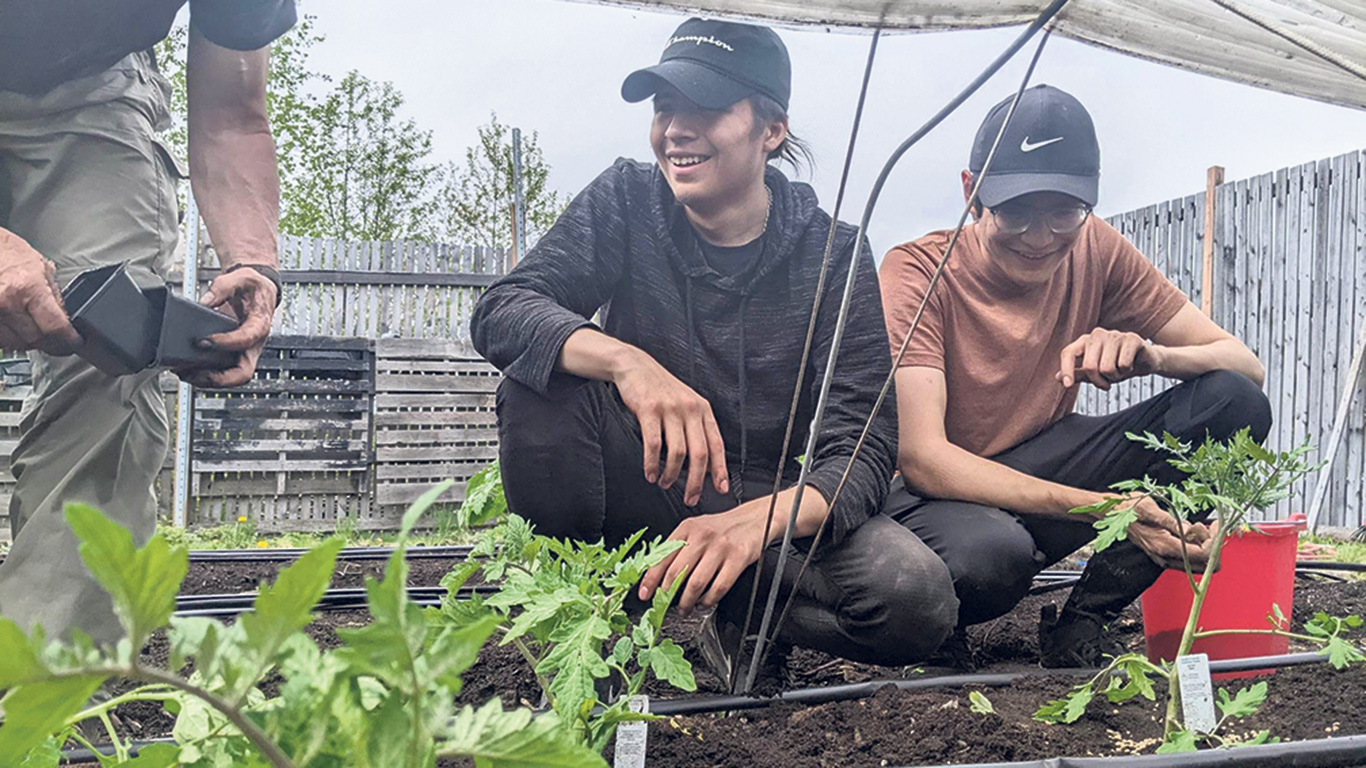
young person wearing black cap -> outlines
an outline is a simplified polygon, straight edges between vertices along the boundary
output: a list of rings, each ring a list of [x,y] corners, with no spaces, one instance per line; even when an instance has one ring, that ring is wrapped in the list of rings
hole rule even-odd
[[[772,574],[780,540],[795,491],[794,484],[832,338],[856,229],[839,225],[774,524],[765,543],[763,531],[830,221],[808,185],[791,182],[769,161],[792,153],[787,117],[791,67],[781,39],[768,28],[691,18],[667,42],[659,64],[630,74],[621,93],[631,103],[653,97],[652,164],[619,160],[581,192],[523,262],[484,294],[471,319],[475,347],[507,375],[497,398],[502,472],[511,511],[531,520],[543,535],[618,542],[640,529],[687,542],[687,547],[644,576],[640,599],[687,570],[680,607],[718,607],[704,626],[703,651],[725,678],[734,655],[757,560]],[[895,417],[889,408],[878,417],[835,509],[828,506],[889,367],[876,273],[866,241],[857,254],[861,267],[820,438],[817,442],[795,532],[808,538],[827,520],[827,542],[797,589],[794,610],[779,639],[860,660],[907,664],[934,651],[955,625],[956,603],[944,564],[910,532],[878,514],[895,461]],[[588,320],[601,309],[601,326]]]
[[[941,555],[954,578],[963,626],[1003,616],[1025,596],[1035,575],[1094,539],[1091,521],[1068,510],[1097,501],[1117,481],[1149,475],[1167,483],[1179,477],[1164,459],[1126,438],[1126,432],[1169,432],[1184,440],[1224,439],[1245,426],[1263,440],[1270,427],[1270,405],[1260,389],[1264,369],[1249,349],[1206,317],[1115,229],[1091,213],[1098,193],[1099,149],[1090,115],[1074,97],[1049,85],[1026,90],[981,187],[975,221],[965,228],[896,374],[901,476],[883,509]],[[1047,613],[1039,636],[1045,666],[1083,666],[1099,662],[1103,627],[1156,579],[1164,567],[1181,568],[1181,544],[1170,516],[1148,499],[1133,502],[1140,518],[1126,540],[1093,557],[1060,616]],[[881,284],[893,351],[899,347],[946,247],[950,232],[936,232],[891,250],[881,267]],[[1072,412],[1082,382],[1107,390],[1117,382],[1153,373],[1181,382],[1140,404],[1114,414],[1087,417]],[[992,109],[979,131],[962,182],[967,197],[1004,120],[1009,98]],[[1209,530],[1192,525],[1188,546],[1198,560],[1208,555]]]

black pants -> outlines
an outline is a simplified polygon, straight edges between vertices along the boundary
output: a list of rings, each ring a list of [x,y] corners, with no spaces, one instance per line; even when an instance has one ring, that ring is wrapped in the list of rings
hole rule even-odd
[[[996,461],[1031,476],[1078,488],[1103,492],[1116,482],[1148,475],[1163,483],[1177,482],[1181,476],[1162,456],[1125,437],[1126,432],[1170,433],[1185,441],[1224,440],[1246,426],[1258,442],[1265,440],[1271,425],[1270,405],[1262,391],[1246,377],[1231,371],[1215,371],[1180,384],[1126,410],[1103,416],[1068,415],[1036,436],[992,458]],[[1009,612],[1027,593],[1034,575],[1094,540],[1095,531],[1089,522],[1018,516],[1002,509],[960,501],[919,498],[896,483],[883,512],[913,532],[942,558],[950,570],[960,603],[959,620],[963,626],[990,620]],[[1135,543],[1125,540],[1092,557],[1064,609],[1090,614],[1107,623],[1155,581],[1162,571]]]
[[[668,490],[645,481],[642,465],[643,449],[638,423],[609,384],[588,380],[562,397],[547,398],[512,380],[504,380],[497,393],[501,470],[510,511],[531,521],[539,534],[617,544],[642,528],[651,536],[668,536],[683,519],[693,515],[718,513],[734,507],[735,499],[718,494],[708,482],[698,506],[683,505],[683,478]],[[959,608],[948,569],[939,557],[907,529],[879,514],[830,548],[824,543],[797,588],[792,610],[779,639],[858,661],[886,664],[907,664],[927,658],[954,629]],[[717,608],[727,620],[742,622],[756,568],[750,567]],[[755,626],[779,558],[776,545],[765,552]],[[782,600],[791,592],[805,551],[800,541],[785,570]],[[744,499],[761,498],[772,491],[772,473],[766,483],[760,476],[743,483]],[[784,525],[789,509],[778,509],[774,525]]]

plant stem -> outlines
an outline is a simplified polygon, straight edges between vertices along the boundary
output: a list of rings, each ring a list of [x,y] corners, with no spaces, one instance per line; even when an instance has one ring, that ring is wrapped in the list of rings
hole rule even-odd
[[[110,740],[111,745],[114,749],[116,758],[122,762],[128,759],[127,749],[120,740],[116,730],[109,716],[107,711],[101,711],[98,716]]]
[[[538,666],[540,661],[523,642],[520,638],[515,638],[512,642],[530,665],[539,686],[545,694],[548,700],[551,700],[550,687],[550,682],[540,673],[535,671]],[[505,634],[508,630],[500,625],[499,630]]]
[[[238,709],[231,706],[227,701],[208,691],[168,672],[134,664],[129,666],[95,667],[69,670],[54,674],[47,678],[55,680],[87,676],[120,677],[166,686],[187,693],[200,699],[221,713],[277,768],[296,768],[292,760],[257,726]]]
[[[1233,629],[1224,630],[1213,630],[1194,633],[1194,639],[1199,640],[1209,637],[1229,635],[1273,635],[1315,643],[1321,645],[1329,639],[1273,629],[1267,630]]]
[[[1194,592],[1192,606],[1174,661],[1189,653],[1194,642],[1200,616],[1204,601],[1214,574],[1217,569],[1223,546],[1227,540],[1228,532],[1221,527],[1205,569],[1205,576],[1198,584]],[[1169,740],[1171,736],[1180,726],[1179,676],[1174,668],[1169,678],[1169,686],[1166,719],[1164,726],[1164,739]]]

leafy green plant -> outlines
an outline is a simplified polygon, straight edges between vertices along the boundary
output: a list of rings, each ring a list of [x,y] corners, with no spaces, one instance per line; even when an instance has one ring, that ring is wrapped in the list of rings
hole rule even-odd
[[[680,646],[661,634],[664,617],[684,577],[656,593],[650,606],[635,620],[629,615],[624,605],[646,571],[682,546],[681,542],[661,543],[658,539],[637,550],[643,531],[618,547],[563,541],[536,535],[528,522],[512,514],[479,538],[469,560],[454,569],[441,582],[449,590],[442,607],[427,610],[432,627],[461,629],[494,618],[501,644],[514,646],[532,669],[549,703],[581,743],[600,751],[621,722],[651,718],[629,712],[627,698],[639,693],[649,674],[687,692],[697,689],[693,674]],[[465,595],[459,589],[477,575],[487,582],[502,582],[499,592],[487,597]],[[598,688],[614,678],[618,682],[622,696],[614,701],[600,701]],[[474,502],[469,520],[480,521],[500,502]]]
[[[274,584],[262,588],[251,611],[229,627],[208,619],[173,617],[176,594],[188,567],[187,551],[156,535],[144,548],[136,549],[129,531],[88,506],[70,505],[65,513],[80,541],[83,561],[110,595],[127,636],[114,647],[99,647],[81,635],[68,643],[48,642],[39,629],[27,637],[15,623],[0,618],[0,682],[6,719],[0,730],[0,756],[29,768],[57,766],[60,746],[70,738],[90,746],[74,725],[89,719],[101,722],[116,753],[101,764],[134,768],[246,766],[250,767],[428,768],[438,756],[467,756],[480,768],[542,764],[605,767],[602,757],[575,740],[554,712],[535,718],[529,710],[505,711],[497,698],[477,709],[467,706],[457,712],[452,702],[461,687],[461,674],[475,662],[480,648],[499,624],[494,616],[456,626],[428,625],[421,608],[407,600],[404,545],[414,523],[448,485],[433,489],[405,513],[399,544],[380,579],[366,578],[370,625],[338,632],[342,646],[324,651],[302,631],[331,576],[341,540],[326,541],[281,572]],[[157,701],[176,716],[175,743],[147,747],[134,759],[114,728],[109,712],[129,701]],[[167,670],[147,664],[138,656],[144,642],[167,628],[171,656]],[[95,690],[114,678],[139,682],[138,688],[95,705],[87,704]],[[268,676],[279,681],[268,697],[259,686]],[[176,674],[191,658],[195,667],[187,678]]]
[[[1253,511],[1264,510],[1287,496],[1292,483],[1314,469],[1305,459],[1309,445],[1286,452],[1273,452],[1260,446],[1245,428],[1224,442],[1208,440],[1197,448],[1172,436],[1127,435],[1154,451],[1169,454],[1168,463],[1187,476],[1181,483],[1161,484],[1148,477],[1114,484],[1114,490],[1147,496],[1174,517],[1184,543],[1186,527],[1212,513],[1219,522],[1203,577],[1196,577],[1188,552],[1183,551],[1184,571],[1195,598],[1177,650],[1177,657],[1189,654],[1196,640],[1226,634],[1275,634],[1321,645],[1338,669],[1365,658],[1357,647],[1341,636],[1346,629],[1362,626],[1360,617],[1335,618],[1322,613],[1306,624],[1304,634],[1293,633],[1279,606],[1273,606],[1269,630],[1198,630],[1204,600],[1217,571],[1223,548],[1230,535],[1257,535],[1246,522]],[[1195,750],[1201,741],[1227,746],[1269,742],[1269,731],[1243,742],[1217,735],[1226,721],[1255,713],[1267,696],[1264,682],[1230,695],[1220,688],[1218,706],[1223,715],[1211,733],[1194,733],[1183,727],[1175,666],[1154,664],[1141,654],[1123,654],[1063,698],[1047,703],[1034,714],[1035,719],[1051,723],[1075,723],[1099,692],[1115,704],[1141,696],[1153,702],[1158,697],[1154,679],[1167,685],[1162,753]],[[1124,496],[1071,510],[1075,513],[1103,515],[1093,524],[1099,534],[1092,545],[1099,552],[1124,539],[1137,517]]]

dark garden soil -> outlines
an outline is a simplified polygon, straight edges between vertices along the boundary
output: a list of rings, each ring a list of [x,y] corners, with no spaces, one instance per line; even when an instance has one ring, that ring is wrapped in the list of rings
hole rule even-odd
[[[677,717],[651,724],[648,764],[657,767],[745,766],[752,768],[803,766],[896,766],[1029,760],[1047,757],[1152,753],[1161,731],[1157,706],[1144,701],[1116,706],[1095,702],[1081,721],[1069,726],[1047,726],[1029,717],[1045,701],[1063,695],[1078,679],[1044,673],[1038,666],[1037,622],[1042,605],[1065,602],[1067,589],[1026,599],[1012,614],[968,630],[968,647],[979,672],[1038,672],[1025,684],[983,690],[998,714],[984,715],[969,711],[967,688],[904,692],[889,687],[871,698],[813,706],[779,705],[724,717],[717,715]],[[1366,733],[1366,708],[1359,704],[1366,687],[1366,667],[1337,672],[1325,664],[1279,670],[1269,677],[1270,697],[1260,713],[1237,724],[1239,734],[1267,728],[1285,741]],[[789,655],[782,679],[764,680],[763,692],[881,679],[914,678],[957,672],[932,660],[919,667],[881,667],[844,661],[800,648]],[[459,702],[478,705],[497,695],[509,706],[537,706],[541,695],[522,658],[512,649],[490,644],[466,676]],[[1297,626],[1319,609],[1338,615],[1366,614],[1366,581],[1339,583],[1299,581],[1293,620]],[[265,563],[192,564],[184,591],[197,594],[245,591],[272,577],[280,565]],[[123,706],[118,713],[127,734],[136,740],[165,737],[174,721],[154,704]],[[363,624],[365,612],[322,613],[307,631],[324,647],[337,645],[336,628]],[[1141,614],[1134,604],[1110,631],[1133,650],[1143,649]],[[412,561],[410,584],[434,587],[453,561]],[[360,587],[363,575],[380,573],[383,562],[342,563],[334,587]],[[675,616],[666,621],[666,632],[682,644],[693,638],[699,621]],[[720,685],[688,645],[701,694],[721,692]],[[164,665],[167,657],[166,641],[159,636],[144,649],[145,660]],[[677,697],[680,693],[660,686],[646,692],[656,697]]]

